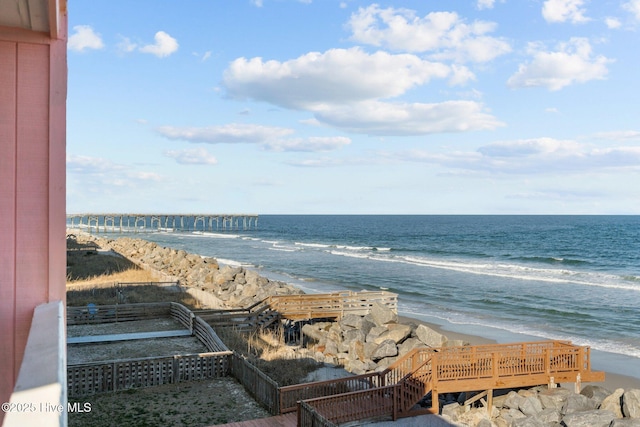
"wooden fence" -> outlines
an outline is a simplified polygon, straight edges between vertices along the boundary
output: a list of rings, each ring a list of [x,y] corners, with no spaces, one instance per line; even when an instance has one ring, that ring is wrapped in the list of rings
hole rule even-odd
[[[99,305],[95,305],[79,307],[67,307],[67,325],[110,323],[151,319],[171,316],[171,304],[177,303],[149,303],[127,304]]]
[[[234,352],[231,357],[230,372],[258,402],[266,408],[271,414],[276,415],[280,413],[280,409],[279,398],[280,394],[278,384],[255,366],[249,362],[247,358]]]
[[[218,336],[214,331],[211,326],[204,321],[198,317],[194,317],[193,322],[193,326],[192,330],[194,335],[212,352],[229,351],[227,347]]]
[[[338,427],[337,425],[328,420],[323,416],[317,412],[315,408],[309,404],[303,401],[299,401],[297,407],[297,425],[307,427]]]
[[[77,396],[110,391],[117,391],[137,387],[144,387],[227,376],[230,368],[230,360],[231,352],[207,323],[194,316],[190,310],[178,303],[170,302],[166,303],[131,304],[95,306],[95,311],[86,307],[67,307],[67,317],[75,320],[72,324],[97,323],[110,323],[118,321],[128,321],[162,317],[172,317],[189,330],[208,348],[208,353],[169,356],[107,361],[68,365],[67,370],[69,396]]]
[[[120,391],[132,388],[153,386],[205,379],[216,378],[227,376],[232,352],[226,352],[193,354],[171,356],[97,362],[72,365],[67,366],[67,378],[68,396],[77,397],[98,393]]]

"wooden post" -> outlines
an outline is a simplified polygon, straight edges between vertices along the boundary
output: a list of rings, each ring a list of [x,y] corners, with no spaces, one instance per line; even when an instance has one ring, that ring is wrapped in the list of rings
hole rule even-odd
[[[492,415],[493,397],[493,389],[489,389],[487,392],[487,412],[490,419]]]
[[[499,354],[494,352],[492,354],[492,378],[495,380],[493,381],[497,380],[498,374],[498,360]]]
[[[398,384],[396,384],[393,389],[393,412],[392,417],[393,421],[396,421],[398,417],[398,400],[400,397],[401,399],[404,394],[402,390],[402,385]],[[404,405],[401,406],[404,407]]]
[[[436,388],[432,388],[432,404],[431,409],[434,414],[439,414],[439,399],[438,393]]]

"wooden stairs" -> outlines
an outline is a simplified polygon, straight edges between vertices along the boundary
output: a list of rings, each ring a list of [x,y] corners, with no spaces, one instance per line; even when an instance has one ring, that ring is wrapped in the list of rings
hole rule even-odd
[[[491,407],[493,390],[498,389],[536,386],[546,384],[553,388],[558,383],[574,382],[578,392],[581,382],[604,381],[604,372],[591,372],[590,348],[577,346],[565,341],[543,341],[479,346],[446,347],[435,349],[416,349],[399,359],[382,372],[326,382],[303,384],[281,388],[281,402],[292,402],[297,391],[300,396],[311,396],[325,393],[323,397],[300,399],[304,404],[298,403],[298,418],[306,420],[312,417],[335,424],[387,417],[396,418],[439,412],[439,394],[457,392],[481,392],[488,400],[487,406]],[[431,407],[426,409],[416,405],[431,392]],[[358,390],[353,391],[348,387],[340,387],[340,384],[359,384]],[[284,412],[294,409],[280,408]]]

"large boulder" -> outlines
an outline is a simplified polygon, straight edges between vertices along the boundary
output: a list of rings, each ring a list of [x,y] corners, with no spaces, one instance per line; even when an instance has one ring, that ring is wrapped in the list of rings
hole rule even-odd
[[[592,399],[580,394],[571,393],[573,394],[568,395],[567,399],[562,409],[562,414],[566,415],[571,414],[578,412],[582,412],[589,411],[596,409],[596,402]]]
[[[240,267],[234,267],[227,265],[220,269],[215,279],[215,283],[222,286],[226,282],[230,282],[234,281],[236,274],[240,273],[244,270]]]
[[[612,412],[618,418],[623,418],[622,407],[621,403],[623,394],[624,394],[624,389],[618,388],[611,394],[602,400],[599,409],[604,410],[608,410]]]
[[[623,405],[622,409],[625,417],[632,418],[640,418],[640,389],[630,389],[623,394]]]
[[[343,330],[354,329],[361,329],[364,321],[364,317],[354,314],[349,314],[340,319],[338,322],[340,326]]]
[[[388,331],[388,329],[386,325],[384,326],[376,326],[370,329],[367,335],[366,336],[366,342],[375,342],[378,337],[382,334]]]
[[[376,326],[380,326],[385,325],[391,323],[397,323],[398,317],[396,311],[391,309],[385,305],[375,300],[372,305],[369,314],[365,317],[371,320]]]
[[[562,423],[567,427],[609,427],[616,416],[612,412],[603,410],[587,410],[589,411],[576,412],[563,416]]]
[[[527,416],[526,418],[522,418],[516,419],[512,422],[511,427],[544,427],[549,426],[535,416]]]
[[[529,396],[525,397],[519,402],[518,407],[522,413],[528,416],[535,415],[541,412],[543,409],[542,405],[539,399],[535,396]]]
[[[387,330],[372,341],[378,344],[384,341],[388,340],[392,340],[396,344],[402,341],[406,338],[411,334],[411,328],[409,325],[399,324],[387,324]]]
[[[589,384],[589,385],[585,386],[580,393],[596,401],[597,405],[600,405],[606,397],[611,396],[612,392],[606,388],[601,386]]]
[[[414,332],[415,335],[421,342],[430,347],[441,347],[448,340],[445,336],[430,328],[420,323],[416,328]]]
[[[402,343],[398,345],[398,349],[399,353],[403,355],[407,353],[416,348],[426,348],[425,344],[424,344],[419,340],[416,338],[407,338],[407,339],[402,342]]]
[[[562,388],[553,388],[542,391],[537,395],[542,404],[543,408],[548,409],[546,408],[553,409],[559,411],[563,408],[568,396],[573,393],[570,390]]]
[[[302,334],[309,337],[318,342],[322,341],[326,336],[328,332],[324,329],[329,325],[323,321],[322,323],[309,324],[305,324],[302,328]]]
[[[388,357],[396,356],[398,353],[397,349],[396,344],[393,340],[389,339],[381,342],[374,350],[371,355],[371,359],[375,361],[375,360],[379,360]]]
[[[610,427],[640,427],[640,418],[626,418],[622,419],[616,419],[611,423]]]
[[[506,399],[504,399],[503,403],[502,403],[505,408],[514,409],[519,411],[520,404],[523,402],[524,398],[514,391],[510,391],[507,395]]]

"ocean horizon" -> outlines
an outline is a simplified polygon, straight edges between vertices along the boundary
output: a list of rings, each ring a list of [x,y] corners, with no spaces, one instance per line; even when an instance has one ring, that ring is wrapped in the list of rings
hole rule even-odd
[[[494,339],[499,342],[551,339],[567,340],[591,347],[593,368],[640,378],[640,216],[546,215],[260,215],[257,228],[245,230],[148,231],[123,235],[142,238],[166,246],[216,258],[222,263],[255,269],[264,276],[294,284],[309,293],[339,290],[387,290],[398,294],[401,314],[437,324],[445,329]],[[113,237],[114,233],[93,233]]]

